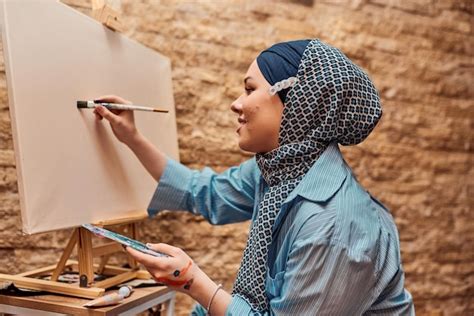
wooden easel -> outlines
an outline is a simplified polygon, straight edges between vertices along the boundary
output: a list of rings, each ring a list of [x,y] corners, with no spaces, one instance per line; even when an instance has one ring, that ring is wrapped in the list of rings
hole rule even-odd
[[[92,242],[93,233],[84,228],[80,227],[74,229],[69,241],[57,264],[34,270],[14,275],[0,274],[0,282],[13,282],[17,287],[35,290],[42,290],[50,292],[85,298],[95,298],[103,295],[105,289],[136,278],[141,279],[150,279],[151,275],[147,271],[139,270],[137,262],[132,257],[128,255],[128,263],[131,268],[123,268],[107,265],[110,256],[115,253],[124,251],[121,245],[114,241],[109,242],[99,246],[93,247]],[[125,219],[123,219],[99,222],[95,225],[107,228],[117,227],[113,230],[137,240],[138,235],[137,223],[146,217],[146,213],[140,213],[136,215]],[[66,270],[74,272],[78,272],[80,280],[79,284],[70,284],[58,281],[58,276]],[[77,249],[78,261],[68,260],[73,250],[77,244]],[[109,276],[105,279],[100,281],[94,281],[94,273]],[[38,277],[51,274],[51,280],[38,279]],[[100,263],[95,265],[92,258],[100,256]]]
[[[105,0],[91,0],[92,4],[92,17],[99,21],[111,29],[115,31],[123,32],[123,26],[121,22],[120,13],[105,3]]]

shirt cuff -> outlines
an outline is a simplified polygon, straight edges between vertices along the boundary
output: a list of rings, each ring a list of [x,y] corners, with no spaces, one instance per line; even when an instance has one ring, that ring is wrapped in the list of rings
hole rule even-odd
[[[257,313],[254,313],[251,307],[245,299],[236,294],[233,294],[232,297],[231,301],[226,310],[225,316],[232,316],[251,315],[257,315]],[[268,313],[264,313],[263,315],[268,315]]]
[[[147,209],[148,213],[150,217],[155,215],[162,210],[188,210],[189,206],[188,204],[189,189],[193,176],[193,171],[175,160],[168,158],[166,164],[165,168]]]

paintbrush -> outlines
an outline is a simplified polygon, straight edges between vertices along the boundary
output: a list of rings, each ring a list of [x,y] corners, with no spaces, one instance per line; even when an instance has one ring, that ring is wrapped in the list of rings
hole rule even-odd
[[[163,109],[155,108],[143,106],[126,104],[109,103],[105,102],[95,101],[77,101],[77,107],[78,109],[87,108],[91,109],[95,108],[100,105],[104,106],[105,107],[110,110],[122,110],[141,111],[158,112],[163,113],[167,113],[170,111]]]
[[[128,297],[133,291],[133,289],[129,286],[124,286],[120,288],[118,292],[114,292],[95,299],[91,301],[90,301],[83,305],[85,307],[96,307],[114,305],[119,303],[124,300],[124,298]]]

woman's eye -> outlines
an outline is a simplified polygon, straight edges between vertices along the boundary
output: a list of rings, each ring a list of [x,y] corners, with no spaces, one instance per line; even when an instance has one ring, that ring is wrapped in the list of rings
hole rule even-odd
[[[246,86],[245,90],[247,94],[249,94],[255,89],[249,88],[247,88]]]

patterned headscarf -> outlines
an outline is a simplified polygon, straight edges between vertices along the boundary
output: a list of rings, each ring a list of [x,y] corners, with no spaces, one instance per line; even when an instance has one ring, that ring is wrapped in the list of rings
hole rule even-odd
[[[375,127],[382,114],[380,99],[377,90],[365,72],[351,61],[339,50],[316,39],[310,41],[303,53],[296,76],[297,80],[293,86],[288,88],[279,135],[279,147],[269,152],[255,155],[262,175],[269,187],[259,205],[257,218],[252,224],[240,269],[232,293],[243,298],[257,311],[266,311],[270,306],[265,292],[265,283],[268,266],[267,260],[269,247],[272,241],[272,227],[283,203],[331,142],[336,141],[343,145],[354,145],[363,141]]]
[[[301,59],[306,48],[310,41],[311,40],[298,40],[286,42],[276,44],[266,49],[259,54],[256,59],[259,69],[268,83],[272,85],[285,79],[295,76],[297,73]],[[285,103],[287,94],[290,89],[283,89],[277,93],[283,103]]]

